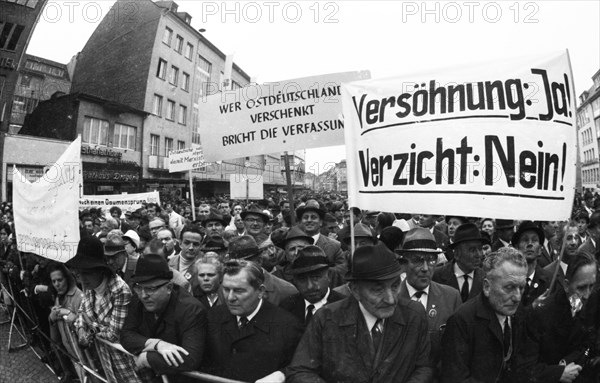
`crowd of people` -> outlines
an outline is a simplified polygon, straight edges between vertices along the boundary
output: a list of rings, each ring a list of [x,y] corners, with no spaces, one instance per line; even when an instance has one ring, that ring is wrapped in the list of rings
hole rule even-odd
[[[75,257],[64,264],[17,250],[11,204],[3,203],[0,230],[1,299],[5,306],[24,312],[35,342],[48,352],[45,357],[67,381],[82,381],[87,373],[80,362],[83,349],[111,382],[160,382],[163,375],[171,382],[197,382],[183,372],[196,371],[245,382],[374,382],[383,383],[410,382],[523,382],[600,382],[600,307],[598,295],[598,261],[600,254],[600,198],[589,193],[575,200],[572,217],[565,221],[542,222],[457,216],[370,211],[349,206],[342,196],[331,194],[298,197],[293,202],[269,199],[246,204],[223,197],[200,202],[195,212],[187,202],[149,203],[138,209],[123,211],[116,206],[107,211],[92,209],[80,211],[80,240]],[[110,345],[119,343],[127,354]]]

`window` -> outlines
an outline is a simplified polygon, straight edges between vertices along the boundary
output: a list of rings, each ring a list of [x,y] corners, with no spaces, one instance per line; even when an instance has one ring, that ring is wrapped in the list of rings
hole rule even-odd
[[[159,95],[155,94],[154,96],[153,109],[153,114],[158,115],[156,116],[162,117],[162,109],[163,97]]]
[[[193,55],[194,46],[191,43],[187,43],[186,49],[185,51],[185,55],[184,55],[187,59],[191,60]]]
[[[177,86],[178,84],[178,78],[179,70],[177,67],[173,66],[171,66],[171,69],[169,77],[169,82],[172,84]]]
[[[164,80],[166,77],[167,62],[165,60],[161,59],[159,59],[156,76]]]
[[[179,35],[176,36],[175,49],[174,47],[175,51],[176,51],[181,54],[182,53],[184,38]]]
[[[175,119],[175,102],[171,100],[168,100],[167,103],[167,108],[166,119],[174,121]]]
[[[94,145],[107,145],[108,129],[109,124],[108,121],[98,119],[90,117],[85,117],[84,124],[82,142]]]
[[[173,150],[173,142],[174,142],[172,138],[165,137],[165,152],[164,156],[168,158],[169,152]]]
[[[182,82],[181,87],[184,91],[189,92],[189,87],[190,77],[188,73],[184,72],[182,72]]]
[[[179,112],[178,123],[181,124],[186,125],[186,119],[187,111],[187,107],[182,105],[179,105]]]
[[[177,149],[180,150],[185,149],[185,141],[178,141]]]
[[[153,156],[158,156],[159,154],[159,138],[161,138],[157,135],[151,134],[150,139],[150,155]]]
[[[11,51],[15,50],[21,34],[25,26],[7,22],[5,23],[0,23],[0,49],[5,49]]]
[[[198,82],[194,81],[195,85],[197,82],[194,92],[198,91],[198,95],[194,94],[193,100],[196,100],[200,98],[200,96],[207,95],[208,87],[211,80],[211,76],[212,64],[206,59],[199,55],[198,58],[197,73],[199,78]]]
[[[135,127],[116,123],[114,128],[113,147],[118,148],[135,150],[136,146],[136,138],[137,128]]]
[[[37,106],[39,100],[34,98],[24,97],[15,95],[13,100],[12,111],[14,113],[23,113],[28,114],[32,113]]]
[[[171,46],[171,41],[173,33],[172,29],[171,29],[168,27],[166,27],[165,30],[163,37],[163,43],[169,46]]]
[[[35,8],[39,0],[5,0],[5,1],[13,3],[17,3],[17,4],[26,6],[30,8]]]
[[[232,80],[231,84],[232,82],[231,90],[241,89],[243,87],[240,84],[235,81]]]

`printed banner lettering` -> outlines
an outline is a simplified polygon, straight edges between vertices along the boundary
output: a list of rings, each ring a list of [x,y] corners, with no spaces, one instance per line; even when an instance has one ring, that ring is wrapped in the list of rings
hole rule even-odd
[[[13,173],[13,188],[14,216],[18,250],[33,253],[60,262],[65,262],[75,256],[80,237],[79,230],[78,202],[81,185],[81,137],[73,142],[56,162],[45,170],[42,177],[32,184],[15,166]]]
[[[79,210],[94,208],[101,208],[107,216],[110,216],[109,209],[114,206],[119,207],[124,214],[127,210],[132,211],[141,208],[143,203],[155,203],[160,204],[160,199],[158,190],[153,192],[130,194],[108,195],[101,195],[83,196],[79,201]]]
[[[356,82],[342,85],[350,205],[366,209],[409,213],[442,214],[513,219],[554,220],[569,218],[574,195],[576,150],[576,109],[572,74],[567,51],[543,56],[529,57],[397,78]]]
[[[344,125],[341,115],[341,83],[371,78],[368,71],[332,74],[259,85],[255,84],[236,90],[217,94],[201,100],[199,114],[203,116],[201,130],[207,132],[201,136],[205,159],[209,161],[223,160],[247,156],[328,146],[344,145]]]

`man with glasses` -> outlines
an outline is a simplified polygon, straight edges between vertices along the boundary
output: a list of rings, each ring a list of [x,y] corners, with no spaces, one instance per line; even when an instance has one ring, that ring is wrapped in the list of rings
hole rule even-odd
[[[152,238],[156,238],[158,231],[162,229],[167,227],[165,221],[159,218],[153,218],[149,223],[149,230],[151,234]]]
[[[483,274],[480,268],[483,258],[483,252],[482,248],[483,244],[489,244],[488,240],[482,236],[476,225],[472,223],[467,223],[458,227],[455,232],[454,242],[448,246],[454,251],[454,260],[446,264],[435,271],[432,280],[438,283],[450,286],[459,291],[463,302],[473,298],[479,294],[482,290],[483,282]]]
[[[433,235],[430,231],[424,228],[414,228],[407,232],[401,250],[396,251],[406,263],[406,277],[400,287],[400,296],[421,303],[427,313],[431,346],[431,360],[434,367],[439,367],[441,352],[440,346],[441,336],[447,320],[458,308],[461,304],[461,297],[457,290],[451,287],[437,283],[431,280],[438,257],[441,250],[437,248],[437,244]],[[436,377],[440,375],[440,369],[436,369]]]
[[[195,298],[172,282],[173,275],[164,258],[158,254],[145,254],[138,260],[136,272],[132,279],[135,296],[130,303],[129,312],[121,333],[120,341],[124,348],[136,356],[136,365],[139,369],[144,381],[154,381],[157,375],[167,375],[169,382],[182,383],[194,380],[177,374],[198,369],[204,352],[207,325],[206,310]]]
[[[266,223],[269,221],[270,217],[267,215],[255,205],[253,205],[248,210],[241,212],[241,217],[244,223],[245,227],[245,235],[251,235],[258,243],[258,237],[263,234]]]

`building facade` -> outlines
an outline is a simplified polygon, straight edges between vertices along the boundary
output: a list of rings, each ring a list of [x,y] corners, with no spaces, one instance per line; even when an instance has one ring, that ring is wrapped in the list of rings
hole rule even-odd
[[[580,104],[577,110],[577,137],[579,150],[581,186],[584,190],[589,190],[594,191],[600,188],[600,82],[600,69],[592,77],[594,83],[591,88],[583,92],[580,96]]]

